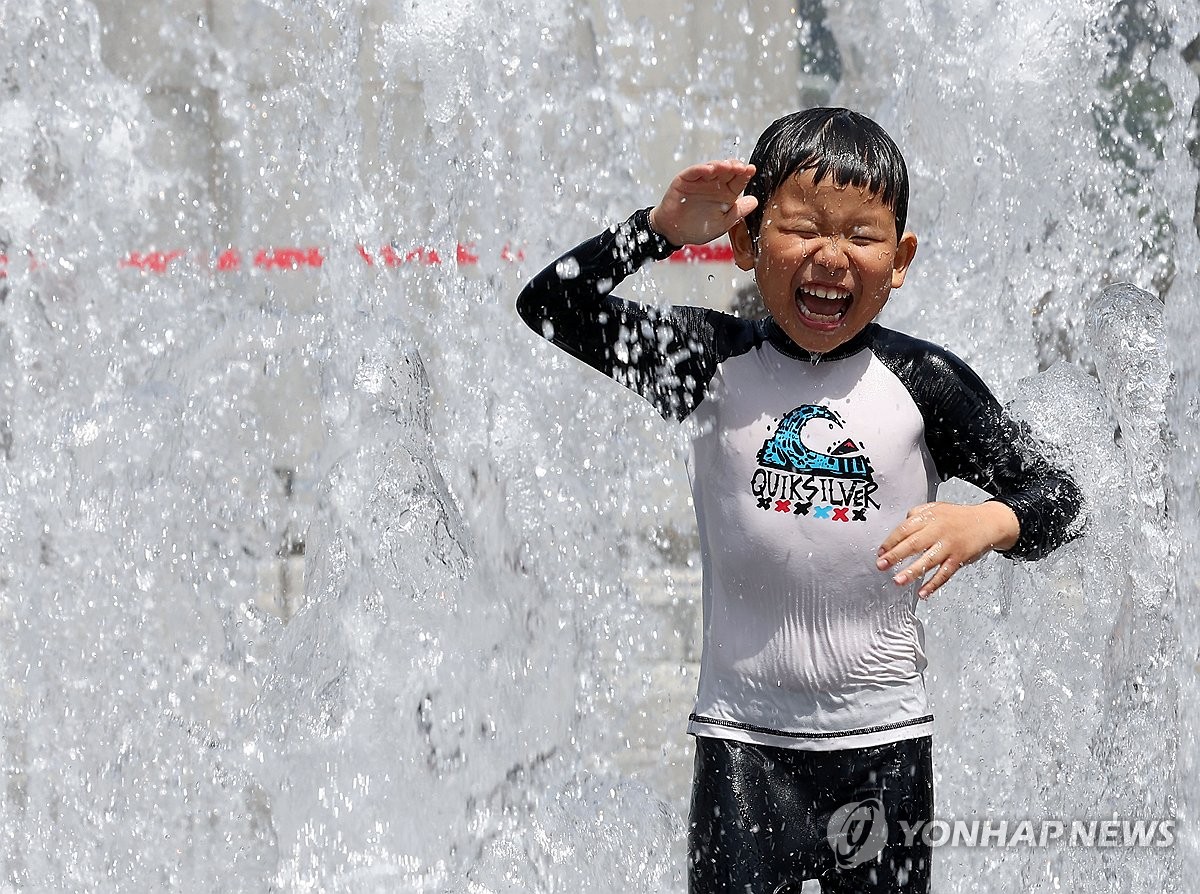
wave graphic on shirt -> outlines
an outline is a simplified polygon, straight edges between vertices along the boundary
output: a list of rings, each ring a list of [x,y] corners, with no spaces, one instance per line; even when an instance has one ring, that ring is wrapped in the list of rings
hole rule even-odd
[[[815,452],[804,444],[801,437],[804,427],[814,419],[825,419],[842,429],[843,423],[840,417],[829,408],[818,405],[805,405],[793,409],[780,420],[777,430],[764,444],[756,457],[760,465],[797,474],[817,474],[825,476],[870,480],[872,471],[869,460],[854,441],[848,437],[830,453]]]

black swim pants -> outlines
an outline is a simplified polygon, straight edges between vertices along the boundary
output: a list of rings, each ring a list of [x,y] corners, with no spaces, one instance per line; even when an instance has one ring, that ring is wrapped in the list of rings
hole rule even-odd
[[[689,894],[799,894],[805,879],[818,878],[823,894],[926,894],[930,889],[930,849],[913,830],[932,819],[931,738],[927,736],[874,747],[831,751],[809,751],[777,748],[707,737],[697,737],[693,788],[689,824]]]

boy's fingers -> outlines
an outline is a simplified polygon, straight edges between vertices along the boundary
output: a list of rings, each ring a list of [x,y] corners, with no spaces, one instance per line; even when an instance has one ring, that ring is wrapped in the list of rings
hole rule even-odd
[[[728,175],[728,180],[730,184],[739,184],[744,185],[752,176],[755,169],[751,166],[747,165],[735,160],[731,160],[724,168]]]
[[[939,567],[935,575],[918,589],[918,596],[924,599],[928,598],[949,580],[962,566],[953,559],[948,557]]]
[[[932,543],[920,541],[920,529],[914,530],[905,523],[895,528],[882,545],[878,553],[877,565],[882,570],[887,568],[927,548]]]
[[[756,209],[759,203],[757,198],[753,196],[741,196],[736,201],[734,207],[738,220],[744,218]]]
[[[889,536],[889,540],[894,538],[901,539],[932,520],[931,509],[934,504],[921,504],[910,509],[906,515],[904,521],[900,522]]]
[[[719,160],[689,166],[677,174],[672,187],[682,195],[719,200],[728,196],[730,204],[742,191],[753,175],[755,168],[735,159]]]
[[[905,585],[913,581],[923,578],[927,572],[947,559],[945,547],[940,540],[928,546],[921,556],[907,567],[896,574],[893,579],[899,585]]]
[[[883,543],[878,551],[877,568],[881,571],[894,569],[910,557],[920,555],[904,568],[895,570],[893,579],[897,585],[904,586],[922,579],[936,568],[936,573],[920,587],[919,595],[926,597],[934,592],[962,568],[976,561],[986,550],[986,544],[979,543],[979,534],[961,521],[964,517],[957,507],[935,503],[928,503],[914,507]]]
[[[697,181],[711,178],[715,172],[715,164],[710,162],[691,165],[679,172],[676,178],[688,181]]]
[[[720,208],[725,216],[723,224],[727,230],[751,213],[758,205],[757,198],[743,196],[730,203],[723,203]]]
[[[730,172],[737,176],[741,176],[748,171],[752,173],[755,170],[753,166],[736,158],[729,158],[712,163],[722,170]]]
[[[933,541],[908,544],[904,542],[916,536],[934,519],[930,511],[935,504],[925,503],[910,509],[905,520],[895,527],[881,545],[877,554],[877,567],[881,570],[885,570],[900,561],[931,545]]]
[[[709,180],[730,183],[740,180],[747,182],[754,173],[754,167],[743,163],[735,159],[712,161],[690,165],[678,173],[677,178],[691,182]]]
[[[918,555],[933,545],[933,541],[918,531],[906,537],[888,551],[881,553],[877,560],[877,567],[881,570],[886,570],[903,562],[910,557]]]
[[[917,548],[905,548],[907,538],[897,541],[895,531],[881,547],[877,560],[877,567],[881,570],[885,570],[917,552]]]

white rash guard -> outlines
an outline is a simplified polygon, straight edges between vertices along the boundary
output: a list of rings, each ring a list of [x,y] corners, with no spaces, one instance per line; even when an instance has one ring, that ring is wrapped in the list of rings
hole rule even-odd
[[[793,344],[772,320],[748,321],[699,307],[648,308],[611,296],[610,289],[648,260],[666,257],[674,249],[649,227],[647,211],[639,211],[623,224],[580,245],[533,279],[520,296],[517,309],[530,326],[558,346],[644,395],[668,418],[693,418],[696,432],[688,467],[698,523],[703,565],[703,649],[697,699],[688,732],[780,747],[819,750],[867,747],[932,733],[925,683],[923,628],[916,613],[917,583],[901,588],[875,566],[878,547],[911,507],[934,499],[939,481],[954,476],[976,484],[1013,509],[1020,523],[1020,539],[1007,556],[1040,558],[1080,529],[1080,493],[1069,477],[1050,466],[973,372],[946,350],[872,324],[837,350],[815,357]]]

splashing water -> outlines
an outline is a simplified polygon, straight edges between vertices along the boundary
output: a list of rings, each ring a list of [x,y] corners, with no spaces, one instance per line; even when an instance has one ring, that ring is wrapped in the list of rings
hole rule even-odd
[[[643,18],[600,3],[274,2],[186,7],[34,2],[0,7],[7,59],[0,70],[0,703],[0,886],[5,890],[679,891],[687,750],[677,742],[687,713],[695,554],[676,459],[682,440],[635,400],[532,340],[511,309],[520,282],[561,250],[656,197],[670,171],[689,160],[743,151],[766,122],[815,90],[871,114],[897,137],[911,167],[918,262],[886,321],[960,352],[1080,479],[1092,514],[1086,535],[1036,567],[981,562],[925,607],[936,726],[938,813],[945,818],[1178,818],[1174,848],[936,848],[935,891],[1178,890],[1196,868],[1196,608],[1200,389],[1195,358],[1196,178],[1184,138],[1197,89],[1183,56],[1200,27],[1193,5],[956,3],[801,3],[804,23],[772,4],[720,4]],[[646,300],[725,302],[733,280],[670,264],[621,291]],[[801,53],[825,61],[827,78],[797,83]]]

